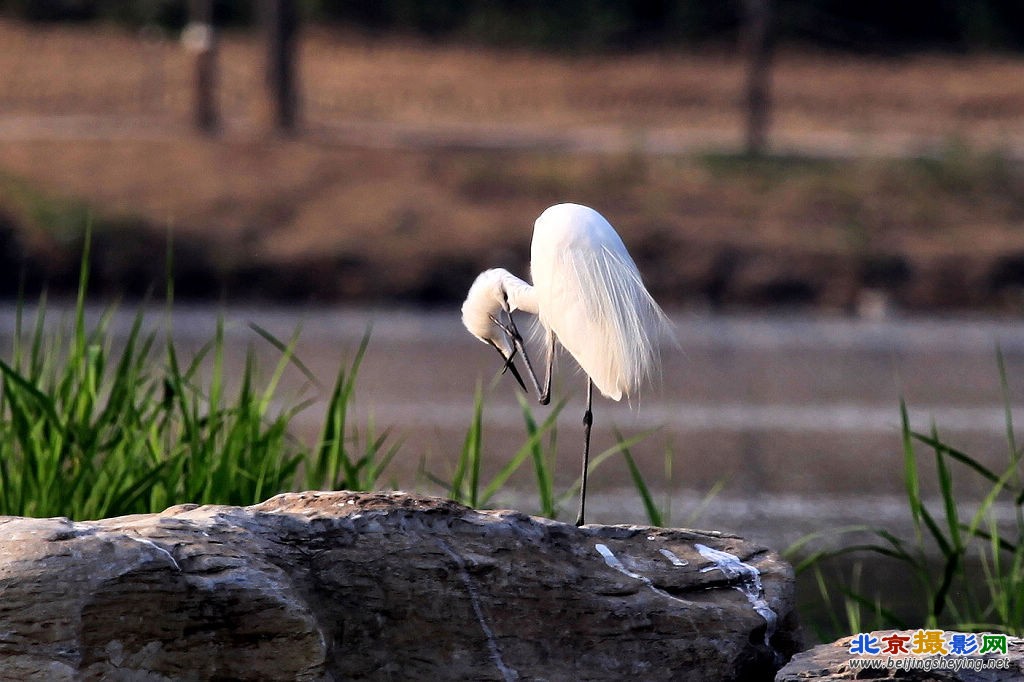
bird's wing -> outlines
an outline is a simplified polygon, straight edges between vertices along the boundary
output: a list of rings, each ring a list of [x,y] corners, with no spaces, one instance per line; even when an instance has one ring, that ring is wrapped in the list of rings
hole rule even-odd
[[[670,333],[666,316],[645,288],[635,264],[616,235],[614,239],[570,246],[555,253],[551,277],[540,305],[542,322],[553,330],[561,343],[590,377],[603,395],[619,401],[623,394],[631,396],[659,370],[659,341]]]

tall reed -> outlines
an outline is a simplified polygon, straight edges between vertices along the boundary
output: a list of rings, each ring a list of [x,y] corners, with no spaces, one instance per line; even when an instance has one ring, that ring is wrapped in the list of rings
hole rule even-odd
[[[823,600],[834,603],[837,589],[847,616],[846,633],[865,627],[877,628],[938,627],[971,631],[991,630],[1024,635],[1024,489],[1021,470],[1022,452],[1016,442],[1006,370],[1002,354],[998,353],[998,366],[1003,395],[1007,445],[1007,464],[996,470],[943,440],[936,424],[926,433],[911,429],[905,402],[900,402],[904,489],[914,536],[905,539],[884,528],[860,526],[824,531],[806,536],[785,551],[799,573],[814,571]],[[873,558],[895,563],[910,580],[914,610],[908,617],[887,606],[882,585],[873,585],[864,592],[858,580],[829,589],[823,577],[823,567],[841,560],[852,566],[855,574],[861,561]],[[934,462],[939,498],[930,503],[923,498],[919,446],[924,445]],[[969,513],[956,494],[956,479],[960,477],[977,478],[987,491]],[[842,546],[808,550],[824,539],[859,538]],[[845,624],[834,620],[833,626],[842,633]]]
[[[300,371],[315,380],[295,354],[299,329],[285,342],[254,325],[254,332],[278,351],[277,359],[266,378],[250,344],[240,375],[229,377],[225,365],[226,345],[223,320],[218,320],[213,338],[187,359],[174,344],[171,308],[173,285],[167,286],[168,310],[164,336],[148,324],[140,308],[125,339],[117,343],[110,326],[117,307],[108,307],[94,321],[87,319],[86,299],[89,274],[89,239],[85,240],[78,291],[70,321],[53,320],[45,294],[40,297],[33,320],[27,320],[23,296],[16,305],[14,334],[9,359],[0,360],[0,514],[92,518],[158,510],[180,502],[250,505],[278,492],[296,489],[301,481],[307,487],[372,488],[398,446],[388,444],[389,432],[376,433],[371,422],[362,432],[347,418],[359,366],[368,342],[368,331],[350,366],[342,366],[331,394],[323,432],[313,452],[290,435],[290,423],[311,401],[290,402],[279,397],[280,382],[286,371]]]

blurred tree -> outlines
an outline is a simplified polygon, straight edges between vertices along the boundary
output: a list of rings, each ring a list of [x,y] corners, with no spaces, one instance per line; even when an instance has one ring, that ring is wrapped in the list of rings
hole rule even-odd
[[[263,21],[267,35],[266,82],[271,101],[275,128],[280,132],[291,133],[297,129],[299,102],[297,80],[296,58],[298,41],[299,13],[295,0],[262,0]]]
[[[741,40],[741,48],[747,60],[746,96],[747,122],[745,140],[746,153],[750,155],[758,155],[764,153],[767,143],[767,133],[770,116],[770,102],[771,66],[773,47],[773,0],[744,0],[744,19]]]
[[[215,132],[220,124],[216,100],[217,78],[217,38],[214,24],[213,0],[189,0],[189,13],[190,21],[183,34],[182,41],[195,55],[195,82],[193,112],[194,125],[201,131],[208,134]]]

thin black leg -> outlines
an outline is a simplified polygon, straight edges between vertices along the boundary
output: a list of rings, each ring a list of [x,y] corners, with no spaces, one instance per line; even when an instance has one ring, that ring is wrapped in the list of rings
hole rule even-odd
[[[593,382],[588,376],[586,407],[583,418],[584,430],[584,447],[582,467],[580,499],[578,515],[576,521],[576,526],[582,526],[585,522],[585,504],[589,463],[589,458],[591,429],[593,421],[592,404]]]

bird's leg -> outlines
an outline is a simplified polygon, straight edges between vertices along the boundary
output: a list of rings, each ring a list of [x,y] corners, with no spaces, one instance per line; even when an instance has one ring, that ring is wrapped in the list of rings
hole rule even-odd
[[[591,428],[593,423],[592,402],[593,384],[592,380],[588,376],[586,407],[583,418],[584,430],[584,448],[581,479],[581,486],[579,508],[578,515],[576,521],[576,526],[582,526],[585,522],[585,503],[587,483],[587,477],[589,465],[589,459]]]
[[[552,379],[555,348],[555,342],[556,338],[553,331],[548,330],[547,335],[546,371],[543,391],[538,388],[538,402],[543,405],[547,405],[550,400],[551,385]]]

